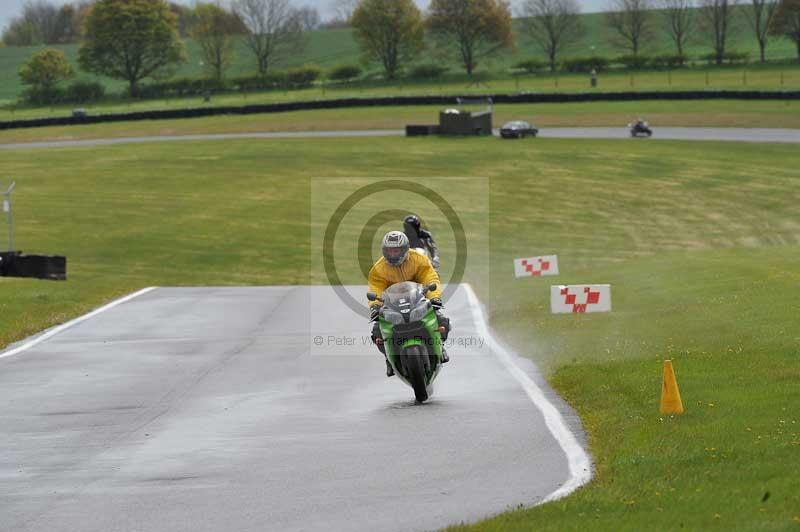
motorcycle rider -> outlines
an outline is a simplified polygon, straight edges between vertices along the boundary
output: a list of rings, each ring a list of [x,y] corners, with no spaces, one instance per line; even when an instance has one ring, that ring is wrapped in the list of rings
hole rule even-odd
[[[437,244],[434,240],[431,232],[421,228],[421,220],[416,214],[409,214],[403,219],[404,231],[409,240],[411,248],[421,248],[427,250],[434,269],[438,271],[440,264],[439,252]]]
[[[394,284],[406,281],[412,281],[425,285],[436,284],[436,290],[430,291],[426,294],[437,315],[439,325],[445,329],[441,334],[442,342],[446,341],[450,328],[450,321],[443,313],[443,303],[441,299],[441,283],[438,275],[428,258],[420,252],[410,248],[409,239],[402,231],[389,231],[382,240],[382,257],[378,259],[369,272],[368,279],[369,291],[380,297],[384,290]],[[378,319],[381,303],[373,300],[370,304],[370,321],[374,322],[372,330],[372,339],[382,354],[386,355]],[[386,357],[386,371],[388,377],[394,376],[394,370]],[[442,344],[443,363],[448,362],[449,358]]]

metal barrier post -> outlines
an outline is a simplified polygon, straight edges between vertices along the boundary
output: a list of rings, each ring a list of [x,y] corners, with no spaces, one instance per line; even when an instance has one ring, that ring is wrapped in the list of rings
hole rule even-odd
[[[3,202],[3,210],[6,214],[8,229],[8,252],[14,252],[13,231],[13,218],[11,194],[16,185],[16,182],[12,182],[8,189],[3,193],[4,197]]]

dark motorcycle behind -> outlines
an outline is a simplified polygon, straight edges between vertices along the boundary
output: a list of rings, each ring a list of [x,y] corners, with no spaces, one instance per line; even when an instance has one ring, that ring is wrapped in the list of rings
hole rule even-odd
[[[628,124],[629,129],[631,137],[637,138],[638,137],[648,137],[648,138],[652,136],[652,130],[647,122],[637,122],[632,124]]]

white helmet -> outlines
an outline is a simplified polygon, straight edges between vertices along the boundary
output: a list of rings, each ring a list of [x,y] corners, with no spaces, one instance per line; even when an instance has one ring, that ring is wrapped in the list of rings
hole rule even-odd
[[[384,237],[382,241],[382,252],[383,256],[388,263],[393,266],[399,266],[406,260],[409,250],[409,242],[408,238],[403,232],[397,231],[389,231]]]

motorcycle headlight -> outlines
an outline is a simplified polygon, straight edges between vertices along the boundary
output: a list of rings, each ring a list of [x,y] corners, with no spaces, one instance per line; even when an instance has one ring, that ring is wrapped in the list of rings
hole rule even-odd
[[[402,324],[404,321],[402,314],[393,310],[385,309],[383,312],[384,319],[394,325]]]
[[[429,310],[430,306],[429,301],[425,300],[418,305],[411,311],[409,319],[410,322],[416,322],[422,320]]]

